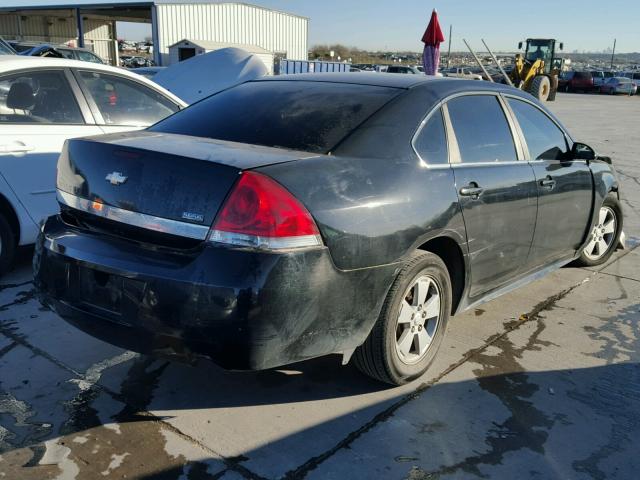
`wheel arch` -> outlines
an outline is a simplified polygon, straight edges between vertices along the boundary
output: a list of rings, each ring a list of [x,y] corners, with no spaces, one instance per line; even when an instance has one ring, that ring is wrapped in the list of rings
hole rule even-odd
[[[13,232],[16,245],[19,243],[21,232],[20,226],[20,222],[17,214],[13,206],[7,198],[0,192],[0,212],[5,218],[9,224]]]
[[[455,314],[458,309],[464,293],[467,276],[465,260],[462,248],[453,238],[446,236],[440,236],[431,239],[419,246],[417,250],[428,251],[438,256],[445,264],[447,268],[451,282],[452,288],[452,308],[451,315]]]

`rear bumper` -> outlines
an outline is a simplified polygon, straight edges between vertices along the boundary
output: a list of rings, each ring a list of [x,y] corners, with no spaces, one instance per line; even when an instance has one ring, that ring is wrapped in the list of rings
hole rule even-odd
[[[161,250],[102,234],[84,231],[66,224],[57,215],[46,220],[36,244],[34,259],[35,282],[41,301],[52,308],[64,319],[93,336],[122,347],[143,353],[182,356],[206,356],[227,369],[264,369],[354,348],[363,342],[380,312],[383,300],[395,276],[396,266],[392,265],[346,272],[335,269],[326,248],[275,254],[207,245],[191,251]]]

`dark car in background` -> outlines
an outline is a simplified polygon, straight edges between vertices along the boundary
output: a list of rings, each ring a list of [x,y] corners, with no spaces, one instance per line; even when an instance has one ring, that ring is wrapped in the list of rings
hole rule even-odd
[[[61,212],[45,221],[34,254],[35,283],[41,300],[66,320],[94,336],[135,351],[182,357],[205,356],[229,369],[264,369],[334,353],[353,360],[363,372],[386,383],[400,384],[421,376],[435,357],[450,316],[523,285],[570,262],[594,266],[607,260],[617,245],[623,222],[618,195],[618,185],[609,159],[600,158],[586,145],[574,142],[559,121],[530,95],[510,87],[484,82],[429,78],[423,75],[383,75],[365,72],[358,74],[306,74],[250,81],[205,99],[141,132],[69,140],[58,163],[57,189]]]
[[[567,92],[592,92],[596,90],[596,87],[593,75],[591,72],[585,71],[575,71],[571,77],[564,84],[564,90]]]
[[[569,81],[570,81],[575,73],[574,71],[563,71],[565,72],[561,72],[558,78],[558,90],[561,91],[569,91],[568,88]]]
[[[16,55],[17,52],[13,49],[9,43],[5,41],[1,36],[0,38],[0,55]]]
[[[51,57],[56,58],[65,58],[101,64],[105,63],[100,57],[88,49],[84,48],[77,48],[58,45],[54,45],[45,43],[23,42],[12,42],[11,44],[20,55],[31,56]]]

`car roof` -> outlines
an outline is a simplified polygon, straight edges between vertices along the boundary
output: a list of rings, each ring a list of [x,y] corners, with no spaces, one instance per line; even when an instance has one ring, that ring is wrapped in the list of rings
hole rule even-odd
[[[362,75],[355,76],[350,73],[310,73],[283,75],[261,78],[254,81],[307,81],[336,83],[355,84],[406,89],[427,81],[439,81],[434,77],[412,75],[369,72],[363,72]]]
[[[134,73],[124,68],[108,65],[64,58],[40,57],[17,55],[0,55],[0,74],[9,73],[16,70],[35,68],[59,68],[63,67],[72,68],[90,69],[96,71],[103,71],[107,73],[115,73],[146,84],[153,88],[161,90],[164,94],[183,106],[187,106],[185,102],[164,88],[140,75]]]
[[[493,91],[514,91],[513,87],[492,82],[446,77],[438,77],[423,75],[412,75],[388,73],[362,72],[357,75],[349,73],[317,73],[282,75],[255,79],[254,82],[265,81],[306,81],[365,85],[405,89],[411,89],[420,87],[432,88],[445,95],[449,92],[463,90],[467,87],[476,91],[480,90]]]

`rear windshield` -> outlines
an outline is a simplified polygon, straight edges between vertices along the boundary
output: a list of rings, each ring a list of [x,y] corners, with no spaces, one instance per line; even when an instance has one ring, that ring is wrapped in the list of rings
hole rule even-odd
[[[151,131],[182,134],[259,145],[320,153],[327,153],[357,127],[386,103],[403,91],[399,89],[374,86],[308,81],[285,81],[272,81],[249,82],[209,97],[185,109],[151,127]]]

